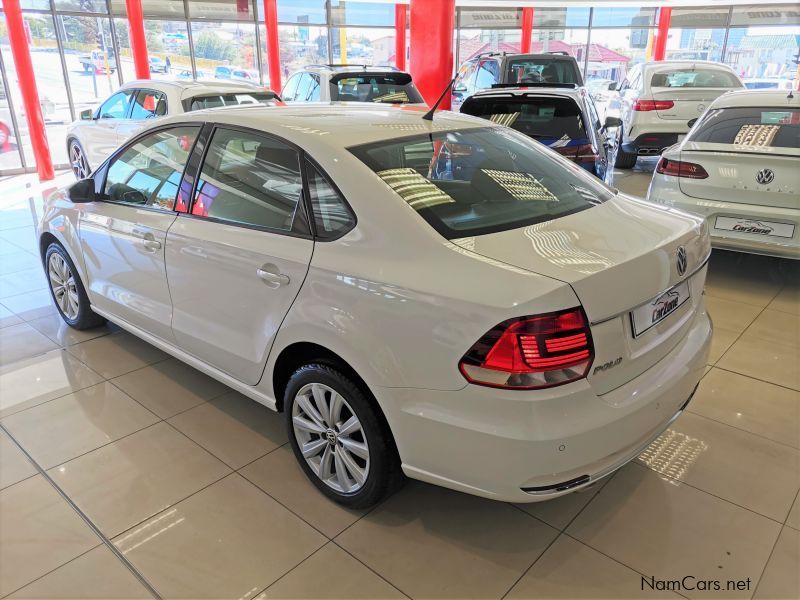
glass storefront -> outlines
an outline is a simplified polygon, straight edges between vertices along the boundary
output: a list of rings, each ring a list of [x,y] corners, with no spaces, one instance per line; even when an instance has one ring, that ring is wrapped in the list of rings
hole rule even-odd
[[[135,78],[124,0],[21,0],[53,158],[58,167],[66,164],[65,132],[68,125],[85,108],[95,106],[122,84]],[[269,85],[263,0],[142,0],[151,74],[153,79],[237,79]],[[730,64],[750,87],[791,87],[797,70],[792,57],[798,50],[800,15],[794,3],[673,8],[667,51],[667,59],[714,60]],[[395,64],[395,4],[385,1],[337,0],[277,0],[282,81],[307,64],[337,63],[387,65]],[[575,56],[587,81],[620,81],[634,64],[651,59],[658,14],[656,7],[535,7],[532,40],[532,52],[562,52]],[[467,6],[457,8],[454,41],[454,67],[483,52],[519,52],[521,40],[522,10],[505,6],[496,8]],[[35,167],[4,21],[0,17],[0,63],[3,85],[0,100],[0,175]]]

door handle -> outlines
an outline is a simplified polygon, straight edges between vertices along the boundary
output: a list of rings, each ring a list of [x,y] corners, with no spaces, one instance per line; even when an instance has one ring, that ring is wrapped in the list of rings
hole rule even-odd
[[[160,249],[162,245],[160,241],[156,240],[152,233],[147,232],[142,238],[142,244],[146,249],[151,251],[155,251]]]
[[[259,278],[269,283],[276,284],[270,287],[278,287],[282,285],[288,285],[290,282],[290,278],[286,275],[281,273],[276,265],[270,263],[258,268],[256,272]]]

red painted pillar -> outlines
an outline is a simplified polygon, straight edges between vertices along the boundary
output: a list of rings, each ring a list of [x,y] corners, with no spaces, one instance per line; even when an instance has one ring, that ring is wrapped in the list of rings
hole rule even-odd
[[[134,62],[136,79],[150,79],[150,74],[148,53],[144,25],[144,20],[141,0],[125,0],[128,22],[130,44]]]
[[[407,16],[407,6],[404,4],[395,4],[395,27],[396,31],[395,48],[395,64],[398,69],[402,70],[406,70],[406,38]]]
[[[24,24],[19,0],[3,0],[3,9],[5,14],[9,40],[24,105],[37,171],[40,181],[50,180],[54,179],[54,171],[45,128],[44,119],[39,98],[27,37],[27,30]]]
[[[428,104],[432,105],[439,97],[453,77],[453,39],[455,27],[455,0],[410,0],[410,71],[417,87]],[[449,92],[438,107],[441,109],[449,109],[451,105]]]
[[[665,58],[667,41],[671,18],[671,8],[662,6],[659,10],[658,25],[655,34],[655,38],[653,48],[653,59],[656,61],[663,61]]]
[[[263,0],[264,6],[267,57],[269,80],[269,86],[271,90],[280,93],[282,87],[281,83],[280,52],[277,10],[277,0]]]
[[[522,8],[522,21],[521,44],[520,53],[530,53],[531,49],[531,43],[534,14],[534,8],[530,7]]]

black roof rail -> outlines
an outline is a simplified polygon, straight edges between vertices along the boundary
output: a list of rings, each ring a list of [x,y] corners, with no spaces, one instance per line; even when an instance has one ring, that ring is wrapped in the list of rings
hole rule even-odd
[[[481,53],[472,58],[480,58],[486,56],[506,56],[506,51],[489,51]]]
[[[573,83],[559,83],[537,82],[521,82],[519,83],[496,83],[491,86],[492,89],[515,88],[538,87],[545,88],[578,89],[578,85]]]

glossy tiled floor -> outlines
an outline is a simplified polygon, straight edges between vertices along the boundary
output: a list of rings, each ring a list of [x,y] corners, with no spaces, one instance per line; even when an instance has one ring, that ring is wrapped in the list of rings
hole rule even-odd
[[[708,305],[717,327],[709,369],[687,413],[637,461],[591,489],[547,503],[516,506],[496,503],[409,481],[401,492],[369,512],[347,511],[323,499],[304,479],[289,449],[280,417],[112,326],[82,333],[63,327],[52,307],[36,254],[31,220],[40,203],[28,200],[24,177],[0,183],[0,595],[16,598],[230,598],[537,597],[679,597],[672,592],[642,590],[642,575],[656,579],[743,580],[742,591],[682,591],[688,597],[799,598],[800,528],[800,270],[789,262],[715,252],[707,284]],[[617,181],[623,190],[644,194],[652,163]]]

